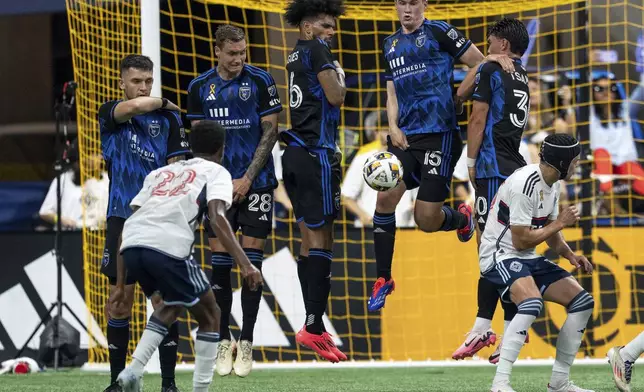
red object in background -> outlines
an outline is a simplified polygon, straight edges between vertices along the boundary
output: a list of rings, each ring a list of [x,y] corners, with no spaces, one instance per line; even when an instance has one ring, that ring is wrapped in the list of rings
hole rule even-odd
[[[15,365],[13,370],[14,374],[27,374],[30,372],[30,368],[28,363],[26,362],[20,362]]]

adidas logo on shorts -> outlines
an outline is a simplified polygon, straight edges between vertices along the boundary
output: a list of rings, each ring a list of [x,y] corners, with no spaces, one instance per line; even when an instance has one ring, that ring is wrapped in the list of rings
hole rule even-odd
[[[259,219],[259,220],[264,221],[268,221],[267,215],[266,214],[262,215]]]

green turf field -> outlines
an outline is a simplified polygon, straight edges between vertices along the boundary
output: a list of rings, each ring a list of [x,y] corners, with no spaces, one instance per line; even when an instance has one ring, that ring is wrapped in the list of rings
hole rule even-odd
[[[325,391],[339,392],[350,391],[359,391],[376,392],[395,391],[484,392],[489,390],[494,372],[494,367],[454,367],[450,368],[402,368],[303,370],[257,370],[244,380],[235,376],[220,377],[216,376],[211,387],[211,391],[242,392],[257,392],[278,391],[282,392]],[[74,370],[56,373],[52,372],[25,376],[0,376],[0,391],[17,391],[40,392],[68,391],[101,392],[105,387],[107,375],[99,373],[86,373]],[[607,365],[605,366],[581,366],[573,367],[572,378],[580,386],[593,389],[598,392],[616,391]],[[550,367],[545,366],[535,367],[520,366],[514,369],[513,387],[519,392],[545,391],[550,374]],[[160,375],[146,375],[145,380],[144,391],[160,391]],[[182,392],[191,392],[191,373],[178,373],[177,382]],[[644,374],[638,378],[638,369],[634,369],[633,391],[644,390]]]

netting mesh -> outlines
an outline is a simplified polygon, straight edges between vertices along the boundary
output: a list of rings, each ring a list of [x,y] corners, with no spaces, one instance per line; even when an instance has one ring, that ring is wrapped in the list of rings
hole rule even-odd
[[[624,342],[640,330],[644,279],[641,252],[636,246],[642,194],[638,192],[636,169],[610,164],[599,170],[589,138],[598,125],[591,115],[599,105],[594,89],[602,75],[609,76],[617,91],[607,99],[627,108],[638,164],[643,138],[637,125],[642,117],[643,94],[640,80],[641,58],[642,4],[630,1],[517,1],[431,1],[425,16],[446,21],[461,29],[485,54],[488,26],[502,16],[519,18],[528,26],[532,45],[526,58],[530,78],[531,104],[529,124],[525,136],[526,155],[536,162],[540,142],[549,132],[569,132],[581,139],[585,148],[582,169],[567,187],[564,202],[584,206],[582,226],[565,232],[575,249],[591,253],[599,269],[592,279],[579,277],[596,298],[594,321],[585,338],[583,353],[599,357],[615,342]],[[354,227],[354,217],[344,209],[336,227],[332,288],[327,314],[347,353],[355,359],[445,359],[458,346],[476,314],[476,283],[479,275],[474,244],[461,245],[448,232],[428,235],[412,230],[399,230],[394,265],[397,288],[382,314],[366,312],[366,300],[376,275],[371,230]],[[248,44],[248,62],[269,71],[276,80],[283,103],[287,93],[286,59],[297,38],[297,31],[286,24],[282,16],[285,0],[203,1],[173,0],[161,3],[161,63],[163,96],[185,108],[187,84],[196,76],[215,66],[214,37],[217,26],[228,22],[244,29]],[[67,0],[78,96],[81,157],[100,152],[96,110],[103,101],[120,97],[118,86],[118,61],[126,54],[140,52],[140,10],[136,3]],[[346,170],[356,155],[374,146],[368,124],[370,115],[384,110],[386,95],[381,61],[382,40],[399,27],[392,1],[348,1],[347,14],[339,20],[334,52],[347,74],[348,93],[342,111],[340,131]],[[294,345],[294,337],[304,317],[297,301],[297,276],[292,256],[297,254],[300,238],[288,209],[277,209],[276,229],[268,242],[264,272],[267,283],[255,335],[261,335],[254,359],[260,361],[313,359],[312,355]],[[108,295],[107,282],[99,273],[104,237],[104,231],[84,231],[85,288],[88,307],[101,326],[106,327],[103,306]],[[554,355],[554,343],[566,313],[559,307],[549,305],[533,327],[535,337],[522,352],[522,357],[545,358]],[[191,332],[197,325],[184,315],[181,326],[180,361],[193,359]],[[145,321],[145,307],[140,298],[133,314],[132,344],[138,339]],[[107,362],[107,348],[96,346],[90,350],[90,362]],[[198,244],[195,255],[209,273],[209,249]],[[231,326],[236,337],[241,317],[237,290]],[[455,179],[449,203],[455,204],[463,195],[456,191],[466,178]],[[280,114],[280,127],[289,128],[288,107]],[[466,71],[458,65],[454,78],[457,84]],[[469,107],[459,119],[464,130]],[[233,289],[240,289],[240,281],[235,274]],[[502,332],[501,316],[493,325]]]

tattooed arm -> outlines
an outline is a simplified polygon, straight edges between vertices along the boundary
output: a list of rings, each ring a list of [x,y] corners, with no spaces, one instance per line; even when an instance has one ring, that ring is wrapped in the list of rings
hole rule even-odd
[[[265,165],[277,140],[278,134],[277,128],[278,114],[274,113],[265,116],[261,118],[262,136],[251,162],[243,177],[239,179],[233,180],[233,203],[241,202],[246,196],[253,182],[258,174]]]

